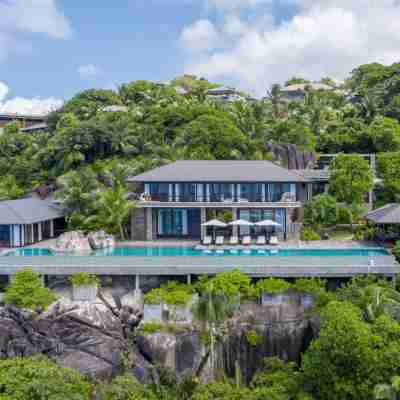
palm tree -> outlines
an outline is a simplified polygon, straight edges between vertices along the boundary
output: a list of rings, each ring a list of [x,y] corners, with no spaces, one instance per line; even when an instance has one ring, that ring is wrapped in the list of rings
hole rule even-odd
[[[270,101],[272,105],[272,114],[274,119],[278,119],[282,116],[281,113],[282,97],[281,86],[278,84],[273,84],[268,92],[267,90],[267,96]]]
[[[128,190],[119,182],[114,185],[114,188],[107,189],[99,193],[98,200],[98,204],[96,205],[97,213],[87,218],[85,222],[85,225],[103,229],[111,234],[119,234],[121,239],[125,239],[125,231],[124,227],[129,217],[130,213],[135,206],[135,203],[128,198]]]
[[[210,283],[204,292],[200,296],[193,308],[193,312],[194,318],[206,325],[206,329],[209,336],[210,351],[209,354],[212,370],[214,370],[215,364],[215,349],[216,337],[221,333],[220,329],[225,319],[232,311],[234,305],[230,299],[227,296],[219,294],[215,292],[212,283]]]

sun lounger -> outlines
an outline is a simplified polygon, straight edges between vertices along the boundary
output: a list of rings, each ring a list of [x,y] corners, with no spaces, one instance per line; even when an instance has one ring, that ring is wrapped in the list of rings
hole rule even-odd
[[[216,245],[223,245],[224,243],[224,237],[222,236],[217,236],[215,242]]]
[[[259,245],[265,245],[266,243],[266,239],[264,235],[261,235],[257,237],[257,241],[256,244]]]
[[[278,238],[275,236],[271,236],[270,241],[269,239],[269,244],[274,245],[278,245],[279,243]]]
[[[210,236],[205,236],[203,240],[203,245],[211,245],[212,243],[212,237]]]
[[[242,240],[242,244],[245,245],[250,245],[251,243],[251,237],[247,235],[243,237]]]
[[[231,236],[230,239],[230,245],[237,245],[239,242],[238,236]]]

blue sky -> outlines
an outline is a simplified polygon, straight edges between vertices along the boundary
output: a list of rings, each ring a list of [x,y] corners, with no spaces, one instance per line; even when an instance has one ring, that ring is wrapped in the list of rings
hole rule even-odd
[[[261,96],[272,82],[282,82],[295,74],[315,79],[328,75],[342,80],[356,66],[362,63],[374,61],[389,63],[400,59],[400,34],[397,27],[400,14],[398,0],[258,0],[120,0],[112,2],[103,0],[0,0],[0,107],[0,111],[39,110],[72,96],[79,91],[91,87],[115,88],[121,83],[138,79],[165,81],[185,72],[198,74],[212,80],[234,85]]]

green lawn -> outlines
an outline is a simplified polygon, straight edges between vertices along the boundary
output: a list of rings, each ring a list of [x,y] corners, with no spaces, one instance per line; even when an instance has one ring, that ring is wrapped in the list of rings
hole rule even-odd
[[[340,227],[340,228],[333,229],[329,231],[329,236],[330,240],[352,240],[353,238],[353,233],[350,228],[344,228]]]

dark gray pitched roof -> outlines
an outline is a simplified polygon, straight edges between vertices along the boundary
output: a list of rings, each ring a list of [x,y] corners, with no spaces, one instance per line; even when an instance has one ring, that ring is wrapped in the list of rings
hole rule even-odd
[[[400,204],[396,203],[391,203],[370,212],[365,215],[365,218],[370,221],[379,224],[400,224]]]
[[[189,161],[177,161],[172,163],[149,171],[134,177],[128,179],[128,182],[270,182],[303,182],[305,181],[303,176],[287,169],[276,165],[269,161],[238,161],[234,160],[230,161],[212,160],[193,160]]]
[[[52,219],[55,219],[64,216],[63,212],[55,205],[51,201],[45,200],[41,200],[37,198],[25,198],[16,200],[2,201],[0,203],[0,225],[17,224],[30,224]]]

